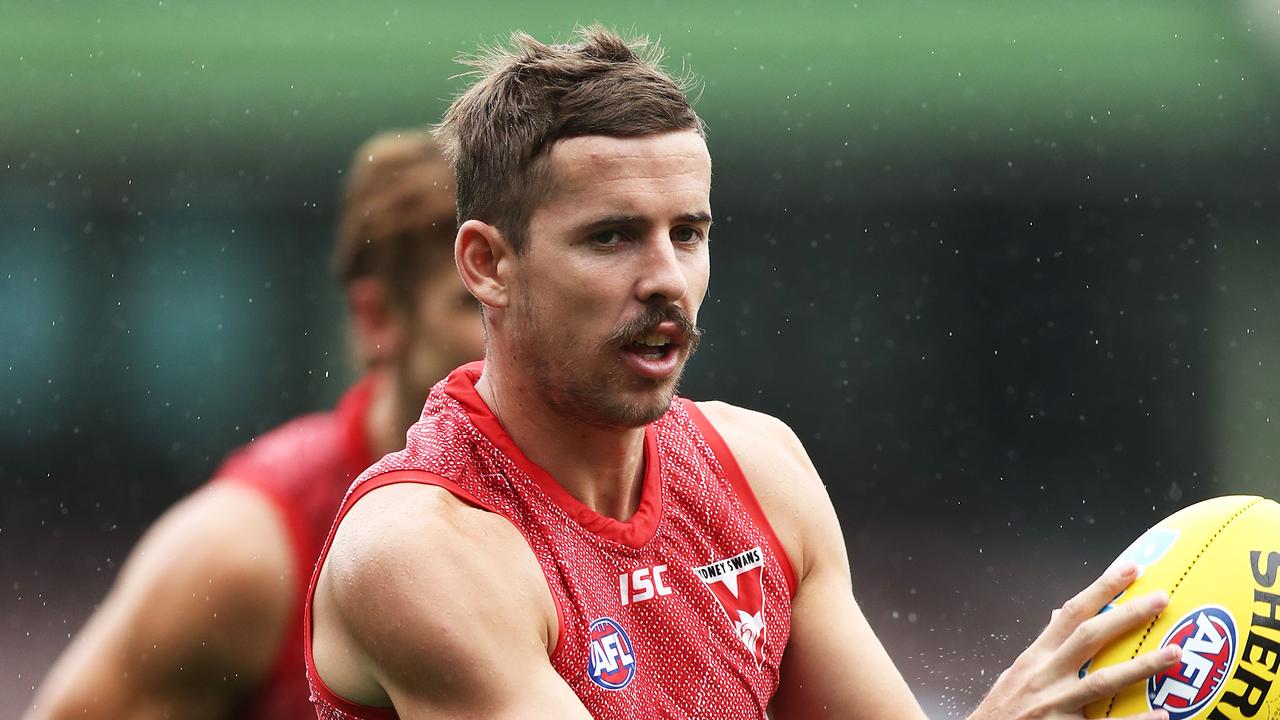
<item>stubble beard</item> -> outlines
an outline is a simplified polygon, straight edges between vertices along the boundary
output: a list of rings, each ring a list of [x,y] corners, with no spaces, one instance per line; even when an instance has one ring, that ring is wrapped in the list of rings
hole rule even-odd
[[[426,400],[432,387],[443,379],[457,366],[467,361],[458,359],[462,354],[456,353],[456,357],[442,357],[439,353],[440,345],[432,344],[443,342],[434,334],[416,324],[411,324],[409,337],[393,369],[399,388],[399,407],[398,417],[406,429],[420,420]],[[411,322],[417,322],[415,317]]]
[[[547,314],[533,303],[521,303],[514,314],[513,345],[516,358],[532,380],[541,399],[557,414],[594,427],[615,430],[633,429],[654,422],[667,412],[678,388],[685,365],[695,350],[700,332],[680,313],[687,337],[680,364],[673,376],[663,379],[644,378],[626,370],[617,355],[620,351],[616,336],[626,334],[629,330],[621,329],[603,343],[585,343],[574,337],[557,334]],[[627,327],[653,325],[652,316],[665,314],[659,311],[650,311]],[[564,350],[585,347],[591,348],[585,353]],[[598,358],[600,367],[591,366]]]

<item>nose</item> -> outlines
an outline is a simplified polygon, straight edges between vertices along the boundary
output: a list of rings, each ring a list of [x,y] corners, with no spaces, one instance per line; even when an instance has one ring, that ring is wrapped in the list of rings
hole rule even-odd
[[[642,254],[636,286],[636,295],[641,302],[648,303],[657,298],[662,298],[674,302],[684,297],[689,287],[685,264],[682,260],[680,251],[669,237],[666,228],[649,238],[645,245],[645,252]]]

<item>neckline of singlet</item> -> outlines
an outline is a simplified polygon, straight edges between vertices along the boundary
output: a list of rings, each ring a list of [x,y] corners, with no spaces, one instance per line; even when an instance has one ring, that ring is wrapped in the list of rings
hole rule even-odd
[[[545,470],[528,458],[519,448],[475,388],[483,368],[483,361],[477,361],[458,368],[447,377],[444,392],[461,405],[472,423],[482,434],[518,466],[546,496],[585,529],[595,535],[637,550],[649,542],[656,532],[662,511],[662,485],[660,475],[660,457],[653,423],[646,426],[644,434],[644,472],[640,502],[636,511],[627,521],[621,521],[601,514],[581,502],[571,494]]]

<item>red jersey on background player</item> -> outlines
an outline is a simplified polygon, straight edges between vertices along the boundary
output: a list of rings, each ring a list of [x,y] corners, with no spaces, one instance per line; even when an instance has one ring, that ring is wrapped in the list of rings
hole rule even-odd
[[[673,397],[681,369],[697,344],[696,316],[709,282],[710,160],[699,120],[681,88],[658,66],[653,47],[589,28],[575,45],[547,46],[517,34],[512,51],[494,50],[475,61],[481,76],[451,107],[438,133],[456,171],[460,221],[454,256],[465,284],[482,303],[487,328],[486,363],[462,368],[434,389],[404,451],[382,460],[353,485],[318,568],[308,612],[308,670],[322,720],[466,717],[509,718],[763,717],[767,707],[775,718],[922,718],[923,714],[854,602],[841,531],[821,482],[794,433],[774,418],[720,403],[693,403]],[[1105,641],[1158,612],[1160,599],[1092,617],[1133,576],[1116,569],[1081,594],[999,681],[976,715],[986,718],[1077,717],[1086,702],[1169,664],[1168,656],[1148,655],[1081,682],[1076,671]]]
[[[459,362],[480,356],[483,336],[473,301],[458,279],[450,254],[456,226],[451,172],[427,133],[415,131],[380,135],[358,149],[347,186],[333,263],[348,292],[356,349],[369,369],[332,412],[301,417],[256,439],[227,460],[209,484],[167,512],[134,550],[109,596],[46,679],[27,718],[90,718],[139,720],[153,718],[226,718],[288,720],[311,716],[302,652],[301,614],[308,580],[334,513],[350,482],[379,456],[403,446],[404,430],[416,419],[428,387]]]

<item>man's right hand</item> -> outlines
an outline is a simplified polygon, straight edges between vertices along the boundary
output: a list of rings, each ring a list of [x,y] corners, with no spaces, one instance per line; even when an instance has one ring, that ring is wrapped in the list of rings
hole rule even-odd
[[[1176,646],[1166,647],[1080,677],[1079,670],[1104,647],[1128,631],[1152,620],[1169,604],[1168,596],[1162,591],[1133,599],[1105,613],[1099,613],[1112,599],[1131,584],[1138,574],[1133,563],[1123,562],[1112,567],[1092,584],[1057,610],[1045,630],[999,679],[969,720],[1052,720],[1083,717],[1083,708],[1090,703],[1113,696],[1125,687],[1141,681],[1169,667],[1179,660],[1182,650]],[[1123,720],[1168,720],[1167,711],[1158,710],[1127,717]]]

